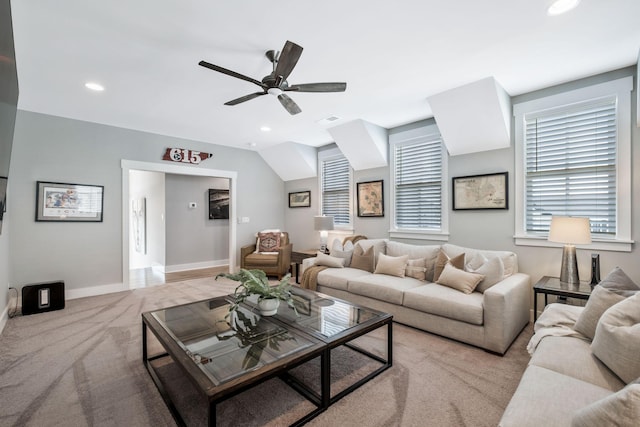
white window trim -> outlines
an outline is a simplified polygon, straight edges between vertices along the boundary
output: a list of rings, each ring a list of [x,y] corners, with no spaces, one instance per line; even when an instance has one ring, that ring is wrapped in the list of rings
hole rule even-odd
[[[427,231],[419,229],[400,229],[396,227],[395,206],[395,182],[396,162],[394,145],[401,143],[409,143],[413,141],[436,135],[442,137],[436,124],[429,125],[393,134],[389,136],[391,162],[390,167],[390,220],[389,238],[443,241],[449,241],[448,205],[449,207],[448,186],[448,153],[442,143],[442,181],[441,231],[437,232],[432,230]]]
[[[600,98],[606,98],[615,95],[617,99],[617,162],[616,166],[617,192],[617,231],[615,239],[594,239],[591,245],[577,246],[584,249],[631,252],[634,241],[631,238],[631,127],[631,91],[633,87],[633,79],[631,76],[567,92],[517,104],[512,108],[515,119],[515,151],[516,161],[515,168],[516,172],[515,181],[515,244],[524,246],[563,247],[547,241],[545,237],[531,235],[526,233],[525,224],[525,179],[524,136],[525,116]]]
[[[319,151],[317,156],[318,160],[318,170],[320,177],[318,180],[318,190],[319,208],[318,215],[322,215],[323,210],[322,201],[323,203],[322,190],[322,183],[323,179],[322,174],[322,164],[324,161],[347,157],[337,148],[333,148],[327,150]],[[353,168],[350,167],[349,182],[349,224],[345,225],[343,224],[335,225],[335,230],[338,230],[353,233],[354,229],[353,212],[354,212],[353,189]]]

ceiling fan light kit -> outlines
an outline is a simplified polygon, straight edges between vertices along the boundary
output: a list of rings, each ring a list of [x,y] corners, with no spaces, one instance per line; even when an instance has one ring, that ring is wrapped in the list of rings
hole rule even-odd
[[[313,83],[293,85],[288,84],[287,79],[297,63],[302,53],[303,47],[287,40],[281,52],[270,50],[264,53],[272,64],[272,72],[260,81],[228,69],[203,61],[198,62],[200,66],[252,83],[260,87],[263,91],[253,93],[228,101],[225,105],[233,106],[267,94],[276,96],[285,109],[292,115],[300,113],[301,109],[285,92],[345,92],[347,83],[341,82]]]

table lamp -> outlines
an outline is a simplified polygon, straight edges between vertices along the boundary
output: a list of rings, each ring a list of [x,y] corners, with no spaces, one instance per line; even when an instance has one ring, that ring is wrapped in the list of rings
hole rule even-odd
[[[327,245],[328,231],[333,230],[334,228],[334,216],[326,216],[314,216],[314,229],[320,232],[321,243],[320,250],[324,253],[326,253]]]
[[[573,217],[553,216],[551,220],[548,241],[560,243],[564,243],[560,276],[560,281],[570,284],[579,284],[579,279],[575,244],[591,244],[590,222],[589,218]]]

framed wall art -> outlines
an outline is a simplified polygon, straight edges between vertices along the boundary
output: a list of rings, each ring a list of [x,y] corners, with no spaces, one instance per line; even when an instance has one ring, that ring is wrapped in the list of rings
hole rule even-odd
[[[103,222],[103,206],[104,186],[49,182],[37,181],[36,202],[36,221],[79,222]]]
[[[229,211],[230,195],[228,189],[209,189],[209,219],[229,219]]]
[[[357,183],[357,213],[358,217],[384,217],[384,211],[383,180],[376,180],[378,181],[373,181]]]
[[[453,210],[463,210],[508,209],[508,172],[503,172],[499,173],[470,176],[458,177],[452,178],[453,198]]]
[[[288,204],[289,208],[310,207],[311,205],[311,191],[302,191],[300,192],[293,192],[289,193],[289,202]]]

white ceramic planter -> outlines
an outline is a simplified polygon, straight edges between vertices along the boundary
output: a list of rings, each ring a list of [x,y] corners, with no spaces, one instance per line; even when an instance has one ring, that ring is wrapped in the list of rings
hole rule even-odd
[[[279,299],[275,298],[268,299],[262,299],[258,301],[258,307],[262,316],[271,316],[276,314],[280,301]]]

